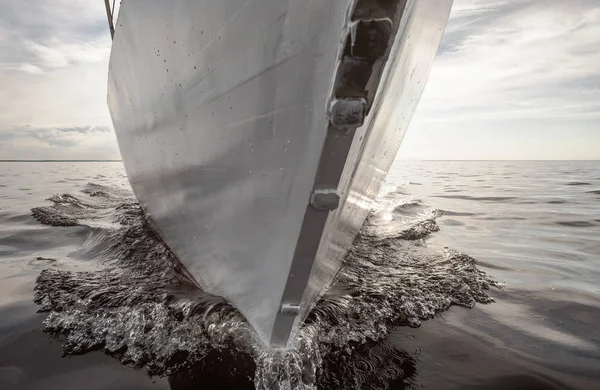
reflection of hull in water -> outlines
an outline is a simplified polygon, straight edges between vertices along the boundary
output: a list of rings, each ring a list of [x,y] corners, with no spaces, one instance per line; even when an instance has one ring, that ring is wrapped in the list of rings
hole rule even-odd
[[[342,259],[363,222],[396,153],[421,94],[448,16],[451,1],[353,0],[283,2],[279,0],[170,1],[127,0],[121,6],[110,62],[108,102],[125,166],[134,191],[156,229],[201,287],[230,300],[247,318],[266,344],[284,346],[339,268]]]

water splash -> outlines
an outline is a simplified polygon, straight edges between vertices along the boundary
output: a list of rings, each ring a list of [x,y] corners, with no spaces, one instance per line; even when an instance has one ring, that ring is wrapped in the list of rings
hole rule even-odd
[[[410,388],[414,374],[409,355],[379,343],[393,327],[402,325],[415,326],[453,305],[472,307],[476,302],[487,303],[492,301],[485,291],[496,283],[476,267],[476,260],[455,251],[432,252],[425,247],[422,240],[439,229],[435,221],[441,214],[439,210],[426,209],[414,200],[410,202],[390,202],[371,216],[356,239],[334,284],[312,311],[291,346],[285,350],[266,349],[240,313],[223,299],[200,290],[186,275],[185,270],[149,227],[131,193],[117,188],[88,184],[79,195],[61,194],[50,198],[52,205],[32,209],[33,216],[42,223],[57,226],[87,225],[91,233],[81,248],[69,255],[74,261],[93,265],[93,271],[68,271],[49,268],[41,272],[36,283],[34,300],[49,314],[44,323],[44,330],[50,334],[64,336],[64,355],[73,355],[99,349],[136,368],[146,367],[150,375],[169,376],[173,388],[186,381],[197,380],[204,384],[218,365],[230,362],[226,374],[216,379],[239,380],[258,389],[358,388],[368,384],[370,388],[384,389],[393,381],[399,381]],[[410,215],[402,205],[408,205],[416,211]],[[391,213],[391,218],[381,218],[381,212]]]

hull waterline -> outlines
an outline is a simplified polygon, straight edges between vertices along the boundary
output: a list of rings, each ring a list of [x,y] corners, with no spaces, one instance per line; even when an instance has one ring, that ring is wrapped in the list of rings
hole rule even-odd
[[[395,156],[424,87],[449,14],[452,1],[355,1],[349,0],[284,2],[277,0],[170,1],[130,0],[122,2],[116,27],[109,71],[108,102],[125,167],[134,191],[156,230],[204,290],[225,297],[244,314],[266,345],[285,347],[325,288],[331,283],[361,226]]]

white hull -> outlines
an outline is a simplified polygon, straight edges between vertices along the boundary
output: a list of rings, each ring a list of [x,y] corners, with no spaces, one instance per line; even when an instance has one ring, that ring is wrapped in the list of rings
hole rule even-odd
[[[392,163],[424,87],[448,17],[451,0],[400,1],[308,0],[304,1],[258,0],[127,0],[122,2],[110,60],[108,102],[125,167],[134,191],[156,229],[203,289],[229,299],[247,318],[267,345],[285,346],[314,303],[334,277]],[[378,19],[369,26],[390,26],[391,36],[377,60],[367,59],[369,72],[363,86],[348,86],[366,74],[351,61],[360,54],[361,34],[355,22],[359,19]],[[367,103],[367,115],[361,123],[361,98]],[[350,57],[347,44],[354,38],[356,44]]]

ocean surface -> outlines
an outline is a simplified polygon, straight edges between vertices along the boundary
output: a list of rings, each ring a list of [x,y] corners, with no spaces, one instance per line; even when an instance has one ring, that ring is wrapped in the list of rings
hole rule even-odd
[[[417,162],[398,161],[393,167],[371,215],[349,255],[340,277],[312,312],[292,349],[285,352],[270,351],[257,344],[248,325],[235,309],[220,298],[194,289],[188,285],[170,254],[147,228],[119,162],[0,162],[0,389],[250,389],[255,388],[302,389],[600,389],[600,162],[427,161]]]

